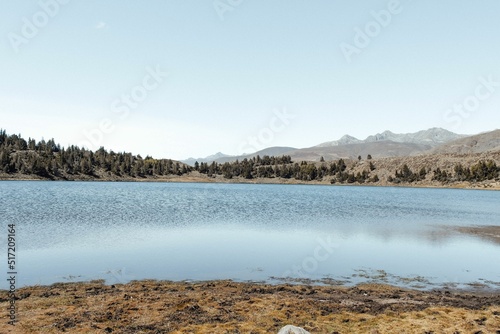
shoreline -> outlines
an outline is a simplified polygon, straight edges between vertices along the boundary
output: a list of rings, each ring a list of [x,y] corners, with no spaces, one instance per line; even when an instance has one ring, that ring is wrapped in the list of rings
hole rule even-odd
[[[328,287],[338,289],[351,289],[362,286],[376,286],[426,293],[441,291],[445,291],[458,294],[463,294],[486,295],[496,294],[500,295],[500,281],[496,282],[481,278],[477,280],[459,283],[453,282],[432,283],[426,278],[418,275],[407,277],[389,274],[383,270],[359,270],[359,272],[351,277],[360,276],[365,279],[354,281],[348,279],[325,277],[320,279],[302,278],[283,278],[271,276],[266,279],[259,279],[255,280],[227,278],[195,279],[188,278],[175,280],[160,278],[140,277],[135,279],[118,281],[108,280],[99,277],[83,279],[78,280],[79,276],[75,276],[71,279],[64,279],[47,283],[38,283],[25,285],[16,287],[17,291],[35,289],[33,288],[50,289],[54,286],[67,285],[84,285],[96,282],[104,286],[109,287],[116,285],[127,285],[134,284],[138,282],[156,282],[170,284],[200,284],[220,282],[230,282],[244,285],[277,287],[285,285],[290,286],[323,288]],[[1,302],[3,293],[7,294],[9,290],[0,288],[0,304]],[[385,279],[380,276],[386,276],[392,279]]]
[[[291,324],[304,328],[313,334],[350,333],[367,333],[374,334],[391,333],[456,332],[482,332],[493,333],[500,328],[500,291],[481,293],[443,289],[420,291],[379,284],[361,284],[353,287],[337,286],[314,286],[306,284],[284,284],[244,283],[225,280],[216,281],[184,282],[142,280],[121,284],[105,285],[103,281],[95,281],[75,283],[58,283],[47,286],[32,286],[18,289],[16,304],[19,320],[15,328],[24,332],[58,333],[64,331],[75,333],[224,333],[277,333],[280,327]],[[7,319],[8,293],[3,289],[0,293],[0,316]],[[12,327],[4,321],[0,325],[0,331],[7,332]]]
[[[264,178],[247,180],[242,178],[234,179],[211,178],[207,177],[191,176],[178,176],[162,178],[155,177],[135,178],[127,178],[105,179],[94,178],[68,179],[57,179],[53,180],[44,178],[5,177],[5,175],[0,175],[0,182],[5,181],[36,181],[59,182],[94,182],[101,183],[108,182],[113,183],[117,182],[130,183],[174,183],[227,184],[261,184],[284,185],[317,185],[339,187],[369,187],[392,188],[410,188],[433,189],[448,189],[471,190],[481,190],[500,191],[500,184],[497,182],[470,184],[459,183],[447,185],[437,184],[401,184],[373,183],[359,184],[361,183],[343,184],[338,183],[332,184],[327,181],[306,181],[291,179],[284,179]]]

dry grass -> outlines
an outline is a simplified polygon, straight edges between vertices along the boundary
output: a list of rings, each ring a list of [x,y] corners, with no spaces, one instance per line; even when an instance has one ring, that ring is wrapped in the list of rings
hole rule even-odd
[[[351,288],[295,285],[273,285],[241,283],[222,281],[195,283],[143,281],[108,287],[101,282],[57,284],[50,286],[27,287],[19,290],[17,303],[19,322],[14,329],[4,321],[0,325],[0,333],[247,333],[275,333],[287,323],[303,327],[313,333],[420,333],[500,333],[500,293],[478,295],[457,293],[445,291],[421,292],[380,285],[368,285]],[[7,319],[7,294],[4,290],[0,294],[0,317]]]

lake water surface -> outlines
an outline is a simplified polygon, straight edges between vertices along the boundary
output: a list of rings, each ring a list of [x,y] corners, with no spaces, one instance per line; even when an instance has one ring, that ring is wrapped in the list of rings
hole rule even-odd
[[[233,279],[238,281],[297,282],[311,280],[320,284],[340,281],[345,284],[373,281],[422,288],[450,285],[460,288],[478,284],[500,290],[500,244],[455,232],[455,227],[477,225],[500,225],[500,192],[470,190],[294,185],[76,182],[0,181],[0,215],[2,223],[0,259],[6,263],[7,224],[16,224],[17,234],[18,286],[59,282],[104,279],[110,284],[138,279],[185,280]],[[6,280],[2,280],[0,288],[7,288]]]

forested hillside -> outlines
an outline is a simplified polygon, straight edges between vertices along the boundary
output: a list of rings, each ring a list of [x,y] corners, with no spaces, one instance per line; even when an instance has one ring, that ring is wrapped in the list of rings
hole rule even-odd
[[[181,175],[189,172],[192,168],[184,164],[168,159],[154,159],[148,156],[143,158],[139,155],[134,155],[130,153],[118,153],[101,148],[95,152],[74,146],[63,148],[52,139],[47,141],[43,140],[37,142],[30,138],[26,140],[19,135],[8,135],[5,130],[0,130],[0,171],[9,174],[35,175],[49,179],[58,179],[99,178],[112,175],[120,177],[139,177],[174,174]]]
[[[500,152],[490,152],[474,155],[434,155],[372,159],[371,155],[354,159],[340,159],[333,161],[326,161],[322,158],[317,162],[304,161],[296,162],[288,155],[277,157],[269,156],[246,158],[240,161],[217,163],[195,162],[194,167],[169,159],[155,159],[149,156],[143,157],[129,153],[118,153],[101,148],[95,152],[74,146],[63,148],[52,139],[47,141],[43,140],[37,142],[33,139],[24,140],[20,135],[8,135],[4,130],[0,130],[0,179],[18,179],[34,177],[41,179],[64,180],[137,180],[154,178],[160,180],[172,179],[188,181],[238,182],[305,183],[309,182],[339,184],[356,184],[442,186],[464,185],[478,186],[479,184],[497,187],[500,180]]]

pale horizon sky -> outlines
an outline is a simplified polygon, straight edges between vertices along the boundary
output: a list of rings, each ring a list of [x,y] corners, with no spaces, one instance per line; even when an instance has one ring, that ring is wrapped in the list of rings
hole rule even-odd
[[[348,134],[360,139],[387,130],[404,134],[438,126],[460,134],[474,134],[500,128],[500,2],[492,0],[478,2],[445,0],[437,2],[428,0],[372,1],[354,2],[346,0],[293,1],[235,0],[196,1],[192,0],[110,1],[41,0],[5,2],[0,15],[0,129],[26,137],[54,139],[62,145],[84,145],[92,149],[102,146],[110,150],[174,159],[199,158],[219,152],[234,155],[274,146],[310,147]]]

